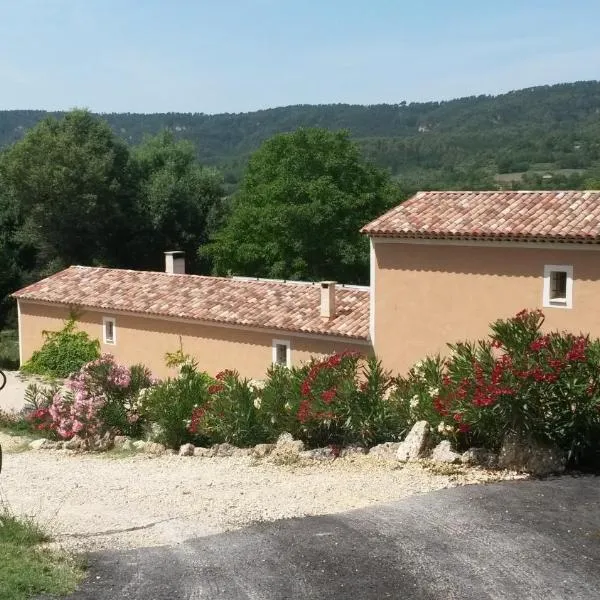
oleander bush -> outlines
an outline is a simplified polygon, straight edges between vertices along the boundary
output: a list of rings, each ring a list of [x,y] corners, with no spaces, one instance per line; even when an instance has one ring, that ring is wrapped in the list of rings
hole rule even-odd
[[[177,376],[168,378],[145,390],[140,396],[140,412],[144,420],[148,423],[150,436],[156,441],[164,444],[171,448],[175,448],[184,443],[195,441],[203,442],[201,435],[190,430],[192,414],[195,410],[204,406],[209,398],[209,387],[214,383],[214,379],[204,372],[198,371],[197,362],[180,352],[168,356],[168,365],[179,369]]]
[[[561,332],[542,333],[544,318],[542,311],[524,311],[514,317],[492,323],[490,339],[452,345],[447,359],[431,358],[416,366],[406,378],[400,379],[395,392],[404,402],[404,408],[410,423],[425,417],[440,434],[452,436],[459,446],[478,445],[492,449],[498,449],[507,433],[515,433],[518,437],[561,447],[573,463],[589,460],[598,455],[600,444],[600,342],[587,336]]]
[[[259,390],[250,380],[241,378],[236,371],[226,370],[216,375],[215,380],[208,388],[209,398],[204,404],[195,408],[192,413],[188,430],[193,434],[209,440],[213,443],[220,443],[225,442],[238,446],[249,446],[265,442],[267,437],[260,414],[261,402]]]

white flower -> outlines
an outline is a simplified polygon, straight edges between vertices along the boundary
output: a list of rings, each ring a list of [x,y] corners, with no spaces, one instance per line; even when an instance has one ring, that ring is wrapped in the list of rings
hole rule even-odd
[[[439,388],[437,387],[430,387],[428,390],[429,395],[432,397],[438,396],[439,394]]]
[[[417,394],[410,399],[410,407],[411,409],[415,409],[419,404],[419,398]]]
[[[417,370],[421,369],[423,365],[422,361],[418,361],[414,366],[414,369]]]
[[[291,410],[291,406],[289,402],[286,402],[284,406],[284,408],[286,411],[290,411]]]
[[[441,421],[438,425],[437,429],[439,433],[443,433],[445,430],[445,424],[442,422]]]
[[[260,409],[261,405],[261,399],[260,397],[256,397],[254,400],[254,405],[257,410]]]

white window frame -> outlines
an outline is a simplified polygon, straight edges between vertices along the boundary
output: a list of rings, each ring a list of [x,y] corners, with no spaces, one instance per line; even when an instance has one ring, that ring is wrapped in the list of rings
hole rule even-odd
[[[286,367],[289,368],[291,367],[291,344],[290,340],[272,339],[272,364],[279,364],[277,361],[277,346],[281,345],[286,347]]]
[[[573,306],[573,265],[544,265],[544,272],[543,299],[543,307],[550,308],[571,309]],[[567,277],[566,282],[566,297],[564,300],[554,299],[551,298],[551,274],[554,272],[565,272]]]
[[[116,323],[116,319],[113,317],[103,317],[103,343],[107,345],[116,345],[117,338]],[[107,340],[107,326],[108,322],[112,324],[112,331],[113,335],[112,340]]]

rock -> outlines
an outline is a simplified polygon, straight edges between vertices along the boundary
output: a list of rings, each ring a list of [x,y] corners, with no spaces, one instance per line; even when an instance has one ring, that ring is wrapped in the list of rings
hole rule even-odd
[[[285,432],[280,434],[277,440],[276,444],[277,446],[294,442],[294,438],[293,438],[292,434],[288,433],[289,432]]]
[[[144,451],[145,447],[147,443],[143,440],[137,440],[132,444],[135,449],[139,451]]]
[[[118,449],[122,451],[132,451],[136,450],[134,443],[131,439],[127,439],[123,442],[122,442]]]
[[[339,458],[350,457],[360,455],[364,455],[368,452],[364,447],[355,445],[342,448],[339,454]]]
[[[115,436],[113,441],[114,445],[115,448],[119,448],[128,441],[132,441],[130,440],[132,439],[127,436],[122,435],[119,435]]]
[[[263,458],[269,455],[273,450],[275,448],[275,444],[258,444],[251,449],[251,455],[257,458]]]
[[[396,460],[398,449],[400,446],[400,442],[386,442],[373,447],[368,452],[369,456],[386,460]]]
[[[43,448],[45,448],[49,441],[50,440],[48,440],[44,438],[40,438],[40,439],[33,440],[33,441],[29,443],[28,447],[33,450],[39,450]]]
[[[86,442],[81,438],[76,435],[68,441],[63,442],[63,448],[69,450],[82,450],[86,449]]]
[[[564,472],[566,464],[565,454],[557,448],[543,445],[531,440],[524,439],[514,434],[508,434],[505,438],[499,456],[499,464],[500,468],[525,472],[537,476],[543,477],[551,474]]]
[[[488,468],[497,468],[498,464],[498,457],[495,453],[484,448],[475,448],[470,448],[461,455],[461,463],[472,466],[480,466]]]
[[[250,455],[252,451],[252,448],[240,448],[236,447],[233,456],[240,457],[245,457]]]
[[[91,449],[98,451],[106,451],[111,449],[114,445],[114,441],[109,432],[107,432],[101,437],[97,437],[92,440],[91,445]]]
[[[199,447],[195,447],[194,450],[194,456],[206,457],[210,456],[211,449],[209,448]]]
[[[444,440],[437,445],[433,450],[430,458],[433,462],[444,463],[448,463],[452,464],[461,462],[461,455],[453,450],[450,441]]]
[[[180,446],[179,452],[179,456],[193,456],[195,451],[195,448],[193,444],[189,443]]]
[[[62,449],[63,447],[63,443],[59,441],[56,441],[46,440],[46,442],[42,447],[42,449],[47,450],[53,450]]]
[[[221,444],[216,444],[211,447],[209,456],[218,457],[228,457],[233,456],[237,448],[229,443],[223,443]]]
[[[146,453],[159,455],[165,453],[166,447],[162,444],[154,442],[146,442],[143,448],[144,452]]]
[[[430,434],[429,424],[425,421],[419,421],[415,423],[403,442],[399,445],[396,456],[398,460],[404,462],[415,461],[423,457],[429,448]]]
[[[298,454],[300,458],[316,460],[327,460],[336,458],[336,454],[332,448],[328,447],[318,448],[310,450],[303,451]]]

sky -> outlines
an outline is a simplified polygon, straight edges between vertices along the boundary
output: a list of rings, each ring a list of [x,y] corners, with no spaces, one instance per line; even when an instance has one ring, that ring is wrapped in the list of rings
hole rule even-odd
[[[495,94],[530,86],[600,78],[600,2],[593,0],[319,0],[0,0],[0,109],[67,110],[76,106],[98,112],[243,112],[284,105],[336,103],[370,104],[436,100],[482,94]]]

